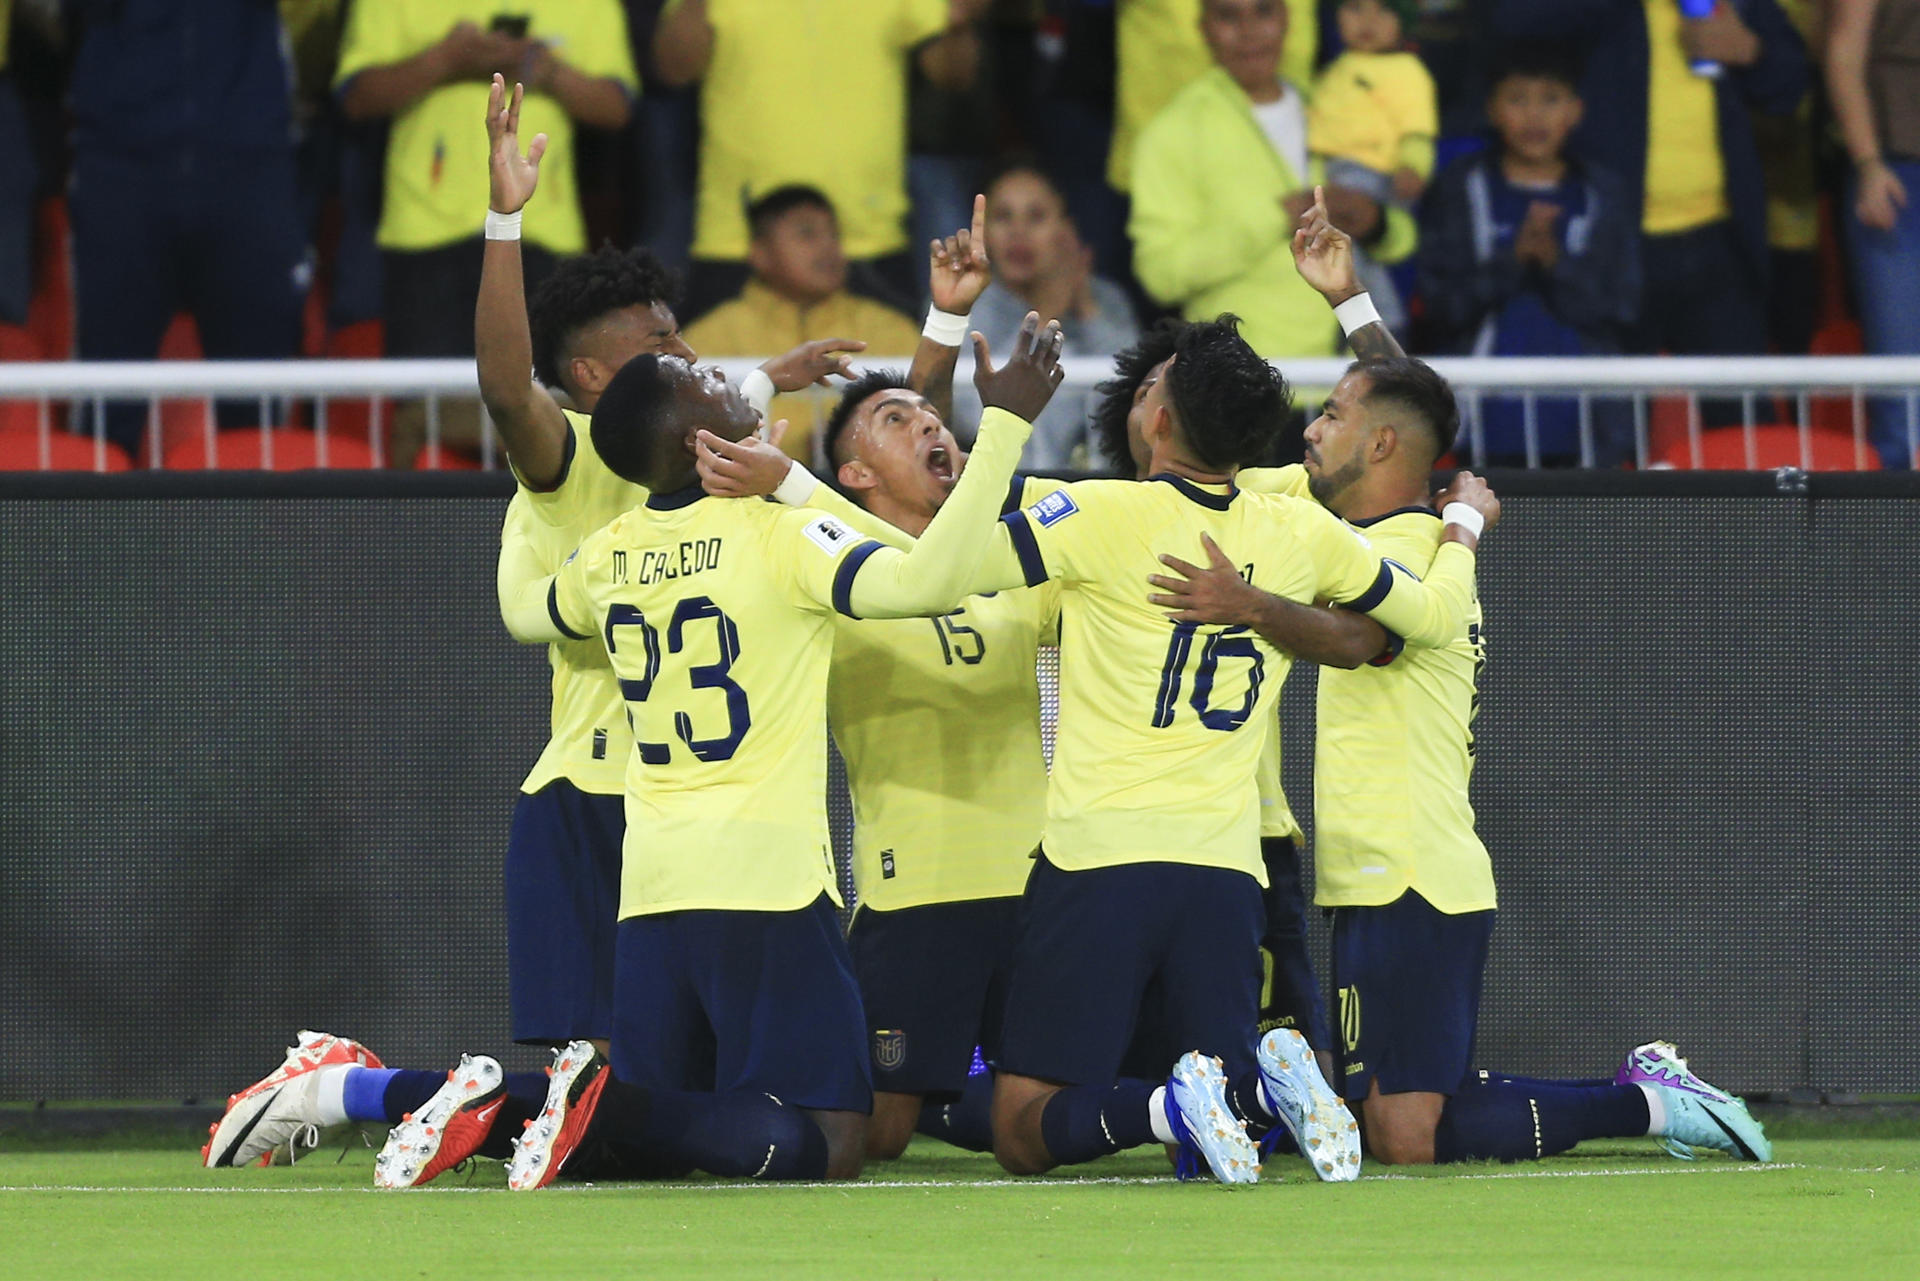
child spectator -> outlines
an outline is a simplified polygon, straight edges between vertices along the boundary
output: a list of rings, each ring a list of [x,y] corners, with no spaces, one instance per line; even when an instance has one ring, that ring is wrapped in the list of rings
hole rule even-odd
[[[1438,108],[1434,81],[1419,57],[1405,48],[1405,27],[1415,13],[1415,0],[1340,0],[1335,13],[1344,51],[1317,76],[1308,115],[1309,152],[1324,163],[1327,182],[1358,190],[1376,200],[1409,209],[1417,203],[1433,171]],[[1356,264],[1389,328],[1404,330],[1405,311],[1386,272],[1364,257]]]
[[[803,342],[836,337],[865,341],[867,359],[911,356],[920,342],[920,327],[912,318],[881,303],[848,292],[848,262],[834,207],[821,190],[792,184],[771,191],[747,207],[749,280],[738,296],[716,308],[686,329],[686,341],[703,357],[758,355],[787,351]],[[788,419],[789,427],[782,444],[790,455],[812,464],[814,435],[829,402],[799,392],[775,397],[768,420]]]
[[[1583,115],[1577,72],[1561,54],[1538,48],[1514,50],[1493,78],[1487,112],[1498,142],[1494,149],[1463,158],[1440,176],[1428,198],[1418,280],[1436,350],[1454,354],[1551,356],[1617,353],[1624,349],[1635,321],[1640,292],[1637,213],[1618,180],[1565,154],[1565,142]],[[1528,465],[1525,403],[1513,397],[1488,397],[1481,403],[1479,463]],[[1573,398],[1540,396],[1533,409],[1539,463],[1574,467],[1583,464],[1579,405]],[[1621,462],[1631,449],[1631,423],[1619,402],[1594,401],[1590,418],[1594,466]]]

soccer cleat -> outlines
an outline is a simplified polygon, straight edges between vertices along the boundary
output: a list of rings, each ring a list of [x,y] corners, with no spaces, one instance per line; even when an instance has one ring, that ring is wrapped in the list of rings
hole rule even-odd
[[[229,1098],[226,1113],[209,1129],[210,1141],[200,1151],[207,1168],[269,1162],[275,1150],[286,1143],[292,1156],[294,1140],[308,1130],[308,1148],[318,1141],[318,1125],[313,1104],[321,1068],[358,1066],[376,1068],[384,1066],[378,1056],[356,1041],[320,1032],[301,1031],[278,1069]]]
[[[1266,1097],[1320,1179],[1333,1182],[1354,1181],[1361,1169],[1360,1133],[1351,1112],[1325,1080],[1313,1051],[1299,1031],[1289,1028],[1276,1028],[1263,1037],[1257,1049],[1257,1061]]]
[[[1772,1147],[1759,1123],[1753,1119],[1742,1101],[1697,1077],[1672,1043],[1652,1042],[1633,1049],[1615,1076],[1616,1085],[1637,1085],[1658,1090],[1668,1118],[1661,1142],[1669,1153],[1684,1160],[1696,1159],[1696,1148],[1722,1150],[1739,1159],[1767,1162],[1772,1158]]]
[[[406,1114],[401,1123],[392,1128],[385,1145],[375,1160],[374,1181],[376,1187],[396,1189],[422,1185],[471,1156],[487,1137],[506,1099],[503,1070],[495,1058],[463,1055],[458,1066],[448,1073],[447,1082],[417,1111]]]
[[[608,1062],[589,1041],[577,1040],[558,1050],[549,1071],[550,1081],[547,1097],[540,1114],[528,1123],[517,1140],[507,1171],[509,1189],[517,1191],[535,1190],[550,1183],[582,1140],[611,1072]]]
[[[1192,1050],[1179,1059],[1167,1081],[1164,1106],[1166,1117],[1177,1141],[1176,1176],[1183,1180],[1200,1177],[1202,1160],[1220,1182],[1230,1185],[1257,1183],[1260,1171],[1257,1153],[1240,1120],[1233,1113],[1226,1100],[1226,1084],[1220,1060]]]

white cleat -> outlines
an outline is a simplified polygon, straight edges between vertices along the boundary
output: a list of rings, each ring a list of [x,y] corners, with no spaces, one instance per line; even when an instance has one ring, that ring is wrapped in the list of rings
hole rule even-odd
[[[1179,1145],[1175,1176],[1184,1180],[1200,1177],[1202,1162],[1222,1184],[1232,1185],[1258,1183],[1260,1172],[1258,1153],[1245,1131],[1244,1123],[1232,1112],[1225,1095],[1226,1084],[1220,1059],[1192,1051],[1182,1056],[1175,1065],[1166,1085],[1165,1112]]]
[[[1361,1167],[1360,1133],[1350,1110],[1325,1080],[1313,1051],[1298,1030],[1277,1027],[1261,1040],[1256,1054],[1265,1093],[1318,1177],[1324,1181],[1343,1182],[1357,1180]]]
[[[354,1040],[320,1032],[302,1031],[280,1068],[229,1098],[226,1114],[209,1129],[210,1141],[200,1150],[205,1165],[210,1168],[269,1162],[275,1150],[286,1144],[289,1157],[297,1157],[296,1139],[308,1150],[317,1145],[320,1126],[314,1106],[321,1069],[358,1066],[382,1068],[380,1058]]]

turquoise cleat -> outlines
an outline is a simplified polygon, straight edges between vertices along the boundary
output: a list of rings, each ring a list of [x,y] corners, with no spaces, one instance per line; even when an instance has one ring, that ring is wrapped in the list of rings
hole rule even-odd
[[[1738,1158],[1766,1163],[1772,1159],[1772,1148],[1762,1128],[1739,1099],[1697,1077],[1672,1043],[1655,1041],[1636,1047],[1627,1057],[1615,1077],[1616,1084],[1635,1084],[1658,1091],[1669,1119],[1661,1144],[1674,1156],[1689,1160],[1696,1159],[1695,1147],[1722,1150]]]

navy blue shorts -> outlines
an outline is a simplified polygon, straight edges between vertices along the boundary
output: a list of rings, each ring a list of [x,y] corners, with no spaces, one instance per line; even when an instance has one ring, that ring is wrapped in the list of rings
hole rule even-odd
[[[567,780],[556,780],[535,793],[521,795],[515,806],[504,863],[511,1029],[514,1040],[529,1044],[561,1044],[573,1039],[604,1039],[611,1035],[615,944],[620,888],[624,820],[623,797],[582,792]]]
[[[1307,899],[1301,872],[1301,851],[1289,837],[1262,838],[1261,847],[1269,884],[1264,896],[1266,926],[1262,938],[1263,981],[1258,1029],[1260,1035],[1280,1026],[1299,1030],[1313,1048],[1324,1052],[1332,1048],[1325,1001],[1314,970],[1307,935]]]
[[[1031,873],[1022,902],[1022,929],[1007,1006],[999,1067],[1008,1072],[1063,1084],[1106,1085],[1118,1079],[1150,988],[1160,992],[1159,1013],[1172,1055],[1196,1049],[1223,1059],[1229,1079],[1251,1068],[1262,975],[1259,945],[1264,914],[1258,882],[1243,872],[1178,863],[1152,862],[1067,872],[1048,862],[1043,851]],[[1170,1070],[1170,1061],[1150,1073]]]
[[[861,907],[855,915],[847,938],[866,1013],[870,1038],[874,1086],[879,1091],[944,1098],[957,1097],[967,1082],[976,1046],[990,1062],[998,1056],[1006,994],[1018,934],[1019,898],[1005,897],[881,911]]]
[[[809,907],[789,912],[702,910],[629,917],[619,923],[611,1061],[621,1080],[650,1089],[768,1093],[784,1103],[807,1109],[870,1113],[872,1101],[864,1016],[839,918],[831,901],[824,894]]]
[[[1339,1001],[1340,1035],[1335,1045],[1342,1095],[1351,1102],[1364,1099],[1376,1078],[1383,1094],[1413,1092],[1453,1094],[1467,1073],[1472,1056],[1484,969],[1496,912],[1491,910],[1448,915],[1411,890],[1383,907],[1338,908],[1332,914],[1332,974]]]

